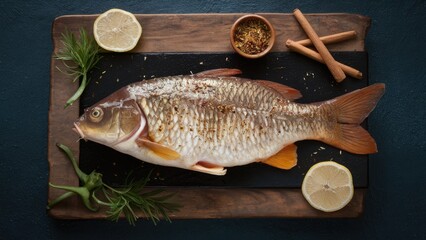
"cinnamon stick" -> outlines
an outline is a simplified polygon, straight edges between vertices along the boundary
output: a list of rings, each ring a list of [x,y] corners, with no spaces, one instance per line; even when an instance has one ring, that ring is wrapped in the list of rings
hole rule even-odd
[[[324,45],[328,44],[335,43],[350,39],[356,37],[357,34],[356,31],[345,31],[347,32],[343,32],[325,36],[319,37],[319,38],[324,44]],[[308,46],[312,45],[312,41],[309,39],[303,39],[305,40],[300,40],[296,42],[304,46]]]
[[[346,78],[346,75],[334,59],[324,44],[319,38],[317,34],[312,27],[301,11],[299,9],[295,9],[294,11],[294,15],[299,23],[306,33],[319,53],[332,74],[336,81],[340,82]]]
[[[312,59],[322,63],[326,63],[325,62],[320,54],[311,49],[304,46],[297,42],[293,41],[289,39],[289,40],[286,41],[286,46],[292,50]],[[358,79],[362,79],[362,72],[356,69],[336,61],[336,62],[343,71],[345,73],[350,76]]]

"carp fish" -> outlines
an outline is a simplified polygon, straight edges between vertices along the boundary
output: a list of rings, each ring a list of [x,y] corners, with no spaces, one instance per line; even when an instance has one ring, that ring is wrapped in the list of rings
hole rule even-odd
[[[242,73],[237,69],[215,69],[191,75],[181,76],[161,77],[130,84],[118,90],[96,104],[84,110],[83,114],[74,124],[74,129],[82,139],[89,140],[108,146],[116,150],[152,164],[175,167],[216,175],[224,175],[227,167],[239,166],[256,162],[260,162],[283,169],[290,169],[297,164],[297,148],[295,142],[303,140],[318,140],[346,151],[357,154],[368,154],[377,152],[376,142],[367,131],[360,125],[375,107],[384,92],[385,84],[374,84],[327,101],[305,104],[294,102],[302,96],[298,90],[272,81],[243,79],[235,76]]]

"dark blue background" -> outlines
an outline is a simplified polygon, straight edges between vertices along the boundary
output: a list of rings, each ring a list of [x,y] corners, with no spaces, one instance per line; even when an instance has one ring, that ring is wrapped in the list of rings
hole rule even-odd
[[[215,239],[220,238],[261,239],[426,239],[426,193],[425,189],[426,179],[425,119],[426,53],[426,1],[280,1],[251,1],[233,2],[213,0],[172,2],[150,1],[71,1],[18,1],[2,0],[0,4],[0,99],[1,103],[0,134],[0,239],[96,239],[100,238],[133,239],[181,239],[192,238]],[[103,12],[113,7],[121,8],[137,13],[194,13],[273,12],[290,13],[296,6],[305,13],[320,12],[345,12],[366,15],[372,17],[372,25],[366,39],[366,47],[369,53],[369,65],[370,83],[383,82],[387,84],[387,93],[369,119],[369,126],[379,145],[379,153],[371,156],[369,187],[367,192],[365,214],[359,219],[259,219],[197,220],[176,220],[171,224],[162,221],[157,227],[146,221],[139,221],[134,228],[123,221],[116,223],[100,220],[78,221],[60,221],[52,219],[46,214],[48,172],[47,155],[47,116],[49,101],[50,60],[52,51],[51,24],[55,17],[66,14],[89,14]]]

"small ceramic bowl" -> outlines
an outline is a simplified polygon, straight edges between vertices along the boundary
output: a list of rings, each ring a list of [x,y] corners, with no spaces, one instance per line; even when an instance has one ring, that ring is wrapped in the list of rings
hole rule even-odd
[[[276,33],[270,22],[268,20],[261,16],[253,14],[245,15],[241,17],[232,25],[230,33],[230,38],[231,44],[234,50],[239,54],[244,57],[253,59],[262,57],[270,51],[274,45]]]

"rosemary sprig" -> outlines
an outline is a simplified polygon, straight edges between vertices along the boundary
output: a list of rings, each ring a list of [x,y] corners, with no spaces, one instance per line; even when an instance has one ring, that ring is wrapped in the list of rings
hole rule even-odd
[[[110,208],[106,212],[109,220],[117,221],[122,214],[132,226],[134,225],[138,218],[136,211],[139,210],[149,219],[155,224],[159,221],[161,217],[170,222],[169,213],[180,210],[180,205],[169,201],[173,194],[164,194],[164,190],[159,189],[146,192],[145,187],[149,180],[150,174],[144,178],[136,181],[130,181],[126,180],[125,186],[118,188],[111,187],[102,181],[102,174],[95,171],[88,175],[81,171],[78,166],[75,158],[70,149],[66,146],[62,144],[56,145],[65,153],[71,162],[76,173],[82,183],[82,187],[66,186],[60,186],[48,183],[52,187],[68,191],[48,204],[47,209],[51,209],[55,205],[63,200],[76,194],[80,196],[85,206],[92,211],[98,211],[102,205]]]
[[[90,81],[87,75],[90,70],[97,64],[101,57],[98,53],[100,48],[96,42],[93,37],[89,37],[85,30],[82,27],[80,30],[80,37],[78,40],[74,35],[74,34],[67,30],[62,35],[62,40],[63,48],[58,51],[56,58],[63,61],[68,70],[67,70],[66,74],[73,76],[73,83],[77,80],[82,79],[79,87],[72,97],[69,98],[65,105],[65,108],[71,105],[79,98]],[[72,62],[72,65],[66,62]],[[62,71],[58,68],[62,72]]]
[[[101,190],[108,202],[101,201],[96,196],[96,191],[93,192],[93,197],[98,204],[107,206],[110,208],[107,212],[110,220],[117,221],[122,213],[132,226],[139,217],[135,214],[135,210],[140,210],[155,224],[159,221],[161,217],[170,222],[168,212],[176,211],[180,208],[180,204],[173,203],[167,201],[174,195],[172,194],[163,195],[163,190],[143,191],[147,182],[149,181],[150,173],[146,178],[138,181],[131,181],[126,183],[125,187],[117,188],[113,188],[105,184]]]

